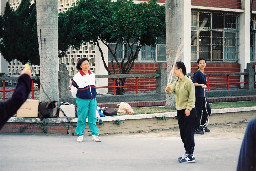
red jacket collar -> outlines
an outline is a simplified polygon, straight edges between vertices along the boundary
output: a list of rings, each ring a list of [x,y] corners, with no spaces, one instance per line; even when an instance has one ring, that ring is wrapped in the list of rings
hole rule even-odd
[[[79,71],[82,76],[87,75],[81,70],[79,70]],[[92,74],[90,70],[88,72],[90,76]]]

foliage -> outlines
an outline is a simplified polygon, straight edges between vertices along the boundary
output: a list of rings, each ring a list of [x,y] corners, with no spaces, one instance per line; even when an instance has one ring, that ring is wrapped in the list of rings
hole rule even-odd
[[[122,121],[119,119],[115,121],[115,124],[120,125],[122,124]]]
[[[256,101],[254,100],[250,101],[246,101],[228,102],[215,102],[210,104],[211,108],[214,109],[234,108],[241,107],[247,107],[256,106]],[[129,115],[144,114],[162,113],[169,112],[176,112],[176,110],[172,110],[163,106],[158,106],[154,107],[133,107],[134,113],[129,113]],[[118,116],[123,115],[127,115],[127,113],[118,113]]]
[[[174,112],[177,110],[172,110],[169,108],[167,108],[163,106],[158,106],[154,107],[133,107],[134,113],[129,113],[128,115],[144,114],[162,113],[169,112]],[[118,113],[119,117],[121,115],[127,115],[127,113]]]
[[[58,20],[58,46],[59,54],[58,52],[59,57],[63,57],[66,53],[69,47],[72,45],[74,48],[79,49],[82,43],[82,40],[81,33],[78,31],[76,26],[74,26],[73,16],[73,12],[69,10],[65,13],[59,13]]]
[[[254,100],[250,101],[245,101],[229,102],[217,102],[210,104],[211,108],[216,109],[232,108],[243,107],[247,107],[256,106],[256,101]]]
[[[19,132],[22,133],[28,128],[28,125],[26,125],[24,126],[19,128]]]
[[[101,119],[99,119],[98,124],[100,125],[104,125],[104,121]]]
[[[23,0],[17,10],[13,10],[10,6],[8,2],[7,2],[4,15],[0,17],[0,29],[1,27],[0,36],[1,39],[0,44],[0,50],[5,59],[9,62],[16,59],[23,63],[23,64],[29,62],[32,64],[39,64],[40,62],[37,34],[36,13],[36,3],[30,4],[30,0]]]
[[[39,124],[39,128],[41,129],[43,133],[47,134],[48,132],[47,124],[44,120],[43,122]]]
[[[59,43],[61,43],[61,47],[59,52],[59,56],[63,56],[70,45],[76,48],[84,42],[92,41],[99,49],[104,66],[109,75],[118,73],[121,74],[128,74],[131,70],[142,46],[147,45],[155,45],[158,36],[159,37],[165,36],[165,7],[157,4],[155,0],[151,0],[147,2],[135,4],[130,0],[117,0],[115,3],[110,0],[80,0],[77,6],[70,9],[66,12],[59,14],[59,31]],[[111,70],[105,60],[103,50],[103,46],[107,46],[108,49],[112,57],[111,61],[113,69]],[[124,45],[123,57],[118,59],[117,47]],[[115,84],[123,86],[125,81],[126,80],[122,78]],[[114,69],[114,62],[118,68],[118,72]],[[114,46],[109,43],[115,43]]]
[[[167,121],[169,119],[165,116],[161,116],[163,117],[156,117],[158,121],[159,120],[163,120]]]

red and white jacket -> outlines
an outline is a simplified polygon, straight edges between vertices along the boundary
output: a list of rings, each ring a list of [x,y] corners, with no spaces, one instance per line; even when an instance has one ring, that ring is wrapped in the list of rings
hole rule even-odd
[[[82,70],[78,70],[80,71],[76,74],[74,76],[72,80],[71,92],[73,97],[76,98],[76,97],[84,99],[91,99],[95,98],[97,94],[95,84],[95,74],[93,73],[89,70],[88,74],[85,74]]]

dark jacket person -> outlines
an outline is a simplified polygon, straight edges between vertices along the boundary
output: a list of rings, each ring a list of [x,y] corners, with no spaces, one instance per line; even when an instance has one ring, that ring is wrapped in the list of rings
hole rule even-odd
[[[0,130],[8,120],[9,118],[13,116],[22,105],[27,99],[29,94],[31,90],[32,83],[31,82],[31,72],[30,67],[23,70],[19,78],[18,77],[18,82],[15,90],[11,98],[4,102],[0,102]]]
[[[238,160],[237,171],[256,171],[256,119],[253,119],[248,123],[244,137],[240,150],[240,154]]]

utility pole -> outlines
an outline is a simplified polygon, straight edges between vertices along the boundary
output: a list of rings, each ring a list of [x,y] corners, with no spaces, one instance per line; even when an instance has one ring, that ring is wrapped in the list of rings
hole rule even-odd
[[[58,53],[58,0],[36,0],[37,18],[37,28],[39,48],[40,62],[40,101],[47,101],[52,100],[59,101],[58,77],[59,64]]]
[[[181,61],[185,64],[188,74],[191,70],[191,0],[166,0],[166,50],[167,70],[167,74],[168,82],[172,82],[177,78],[171,78],[175,76],[173,76],[173,67],[177,61]],[[175,108],[175,100],[173,95],[166,95],[166,106],[168,107]]]

